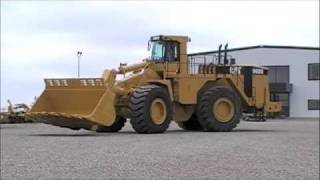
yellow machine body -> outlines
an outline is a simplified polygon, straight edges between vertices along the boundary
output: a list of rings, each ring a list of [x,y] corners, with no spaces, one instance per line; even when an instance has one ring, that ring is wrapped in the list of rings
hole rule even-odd
[[[192,58],[188,57],[187,52],[187,43],[190,39],[186,36],[156,36],[157,40],[151,39],[157,42],[174,42],[178,49],[174,51],[177,54],[175,60],[169,61],[156,61],[152,59],[145,59],[142,63],[131,65],[122,65],[116,70],[106,70],[100,78],[54,79],[45,79],[46,88],[27,115],[34,120],[62,127],[67,127],[73,129],[80,129],[95,130],[100,126],[109,127],[116,123],[118,115],[124,118],[131,118],[132,114],[128,108],[130,97],[140,88],[144,87],[149,88],[148,84],[164,88],[173,107],[172,120],[179,122],[188,121],[195,112],[201,94],[213,87],[223,87],[234,91],[246,107],[262,110],[266,112],[277,112],[281,111],[281,104],[274,102],[270,102],[269,91],[269,85],[267,73],[267,68],[253,66],[232,64],[232,65],[210,63],[201,70],[200,65],[196,65],[197,73],[192,72]],[[239,72],[245,67],[261,73],[253,73],[250,78],[252,89],[250,90],[251,96],[246,93],[245,80],[245,76]],[[161,105],[164,101],[157,99],[152,107],[150,107],[151,117],[157,116],[153,114],[163,112]],[[229,111],[233,109],[227,108],[228,101],[225,101],[221,108],[216,108],[216,111]],[[227,73],[218,69],[228,69]],[[122,76],[122,79],[116,80],[118,76]]]

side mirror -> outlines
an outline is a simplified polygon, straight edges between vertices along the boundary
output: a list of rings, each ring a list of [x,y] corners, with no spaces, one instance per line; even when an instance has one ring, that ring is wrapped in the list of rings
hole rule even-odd
[[[150,39],[148,42],[148,51],[150,51]]]

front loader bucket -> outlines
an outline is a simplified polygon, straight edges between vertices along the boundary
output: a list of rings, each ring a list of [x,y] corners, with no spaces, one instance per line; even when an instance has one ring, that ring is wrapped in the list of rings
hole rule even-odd
[[[90,130],[94,130],[99,125],[109,126],[113,124],[116,115],[114,106],[115,94],[110,87],[113,85],[108,85],[108,82],[105,82],[103,78],[96,78],[92,79],[45,79],[46,88],[45,90],[36,102],[27,116],[36,121],[63,127],[67,127],[73,129],[80,129],[82,128]]]

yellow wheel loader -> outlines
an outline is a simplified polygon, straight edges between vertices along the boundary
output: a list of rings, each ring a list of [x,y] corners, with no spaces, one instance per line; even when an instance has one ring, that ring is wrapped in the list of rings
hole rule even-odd
[[[236,65],[234,59],[227,55],[227,48],[223,51],[220,46],[218,54],[200,56],[187,54],[187,43],[191,40],[186,36],[152,36],[147,45],[151,51],[151,57],[133,65],[120,64],[119,69],[105,70],[101,78],[53,79],[45,79],[46,88],[27,115],[36,121],[76,130],[83,129],[101,132],[118,132],[123,126],[128,118],[134,130],[139,133],[161,133],[166,131],[171,121],[175,121],[181,128],[188,130],[211,131],[231,131],[239,122],[243,112],[277,112],[281,110],[281,104],[274,102],[270,102],[269,93],[268,72],[267,68],[249,65]]]

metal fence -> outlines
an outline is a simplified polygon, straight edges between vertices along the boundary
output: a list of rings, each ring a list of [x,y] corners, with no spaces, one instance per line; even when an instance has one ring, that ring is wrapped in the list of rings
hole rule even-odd
[[[220,59],[218,55],[211,54],[213,55],[202,55],[188,56],[188,73],[191,74],[215,74],[215,68],[214,68],[216,65],[233,64],[235,63],[235,60],[230,56],[225,57],[224,55],[220,55]]]

